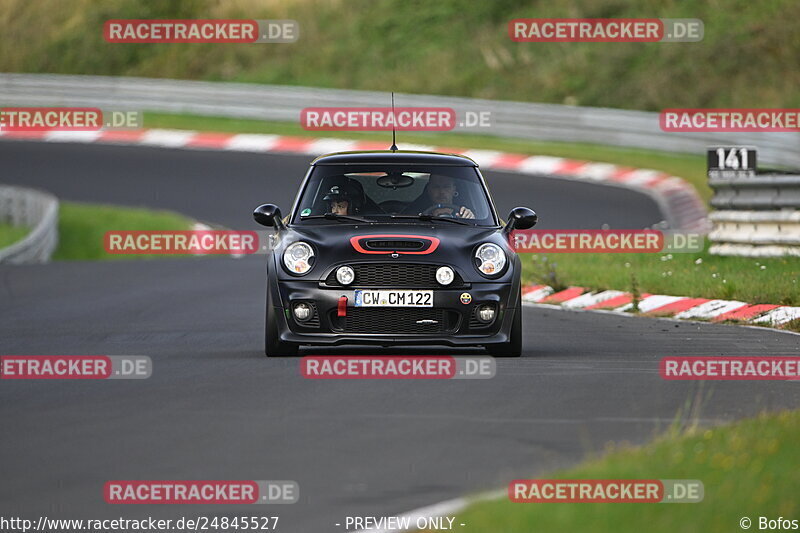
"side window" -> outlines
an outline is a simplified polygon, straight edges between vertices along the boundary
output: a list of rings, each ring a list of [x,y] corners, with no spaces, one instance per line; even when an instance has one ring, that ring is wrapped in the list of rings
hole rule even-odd
[[[459,197],[455,199],[457,205],[464,205],[473,210],[477,219],[484,219],[489,217],[488,203],[476,201],[476,198],[480,198],[483,193],[479,185],[476,183],[464,180],[458,180]]]

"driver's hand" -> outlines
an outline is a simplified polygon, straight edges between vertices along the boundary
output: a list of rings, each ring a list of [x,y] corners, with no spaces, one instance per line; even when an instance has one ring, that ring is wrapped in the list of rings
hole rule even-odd
[[[468,208],[464,206],[462,206],[459,210],[457,214],[458,217],[468,219],[474,219],[475,217],[474,213]]]

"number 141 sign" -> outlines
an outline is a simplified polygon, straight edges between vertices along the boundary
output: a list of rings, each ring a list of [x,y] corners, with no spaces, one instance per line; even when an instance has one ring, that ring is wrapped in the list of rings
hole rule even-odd
[[[707,165],[709,177],[751,177],[755,175],[757,167],[757,156],[756,149],[752,147],[732,146],[727,147],[710,147],[707,151]]]

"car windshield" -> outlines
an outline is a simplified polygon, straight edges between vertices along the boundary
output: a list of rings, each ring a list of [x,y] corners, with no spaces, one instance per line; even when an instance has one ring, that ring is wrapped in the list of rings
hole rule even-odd
[[[404,222],[418,219],[448,222],[453,221],[470,225],[491,226],[497,225],[497,220],[477,170],[470,166],[455,166],[360,164],[356,165],[322,165],[314,167],[294,213],[293,223],[310,224],[327,224],[368,222]]]

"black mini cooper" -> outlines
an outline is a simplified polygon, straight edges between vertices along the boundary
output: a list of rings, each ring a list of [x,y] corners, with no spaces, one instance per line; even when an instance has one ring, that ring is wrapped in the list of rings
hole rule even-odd
[[[412,151],[373,151],[329,154],[313,160],[289,216],[284,219],[276,205],[263,204],[253,212],[256,222],[276,229],[267,263],[266,329],[266,355],[271,356],[297,355],[299,346],[328,346],[354,344],[389,346],[415,345],[484,346],[491,355],[516,357],[521,355],[521,262],[508,243],[511,230],[532,228],[538,218],[532,210],[521,207],[513,209],[505,226],[499,219],[477,164],[465,156]]]

